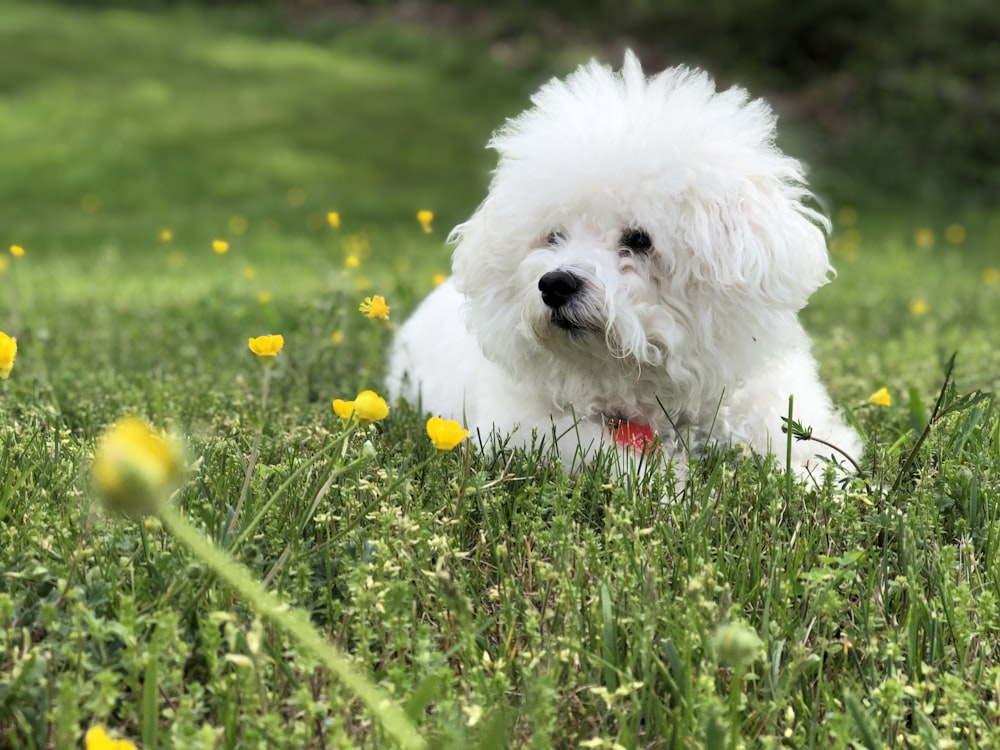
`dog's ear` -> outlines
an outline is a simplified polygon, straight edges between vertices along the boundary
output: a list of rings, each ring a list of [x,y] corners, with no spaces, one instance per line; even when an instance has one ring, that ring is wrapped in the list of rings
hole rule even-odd
[[[812,293],[831,279],[833,274],[826,247],[826,235],[830,226],[825,216],[802,202],[813,198],[795,174],[789,180],[771,176],[741,177],[738,190],[731,189],[710,194],[692,190],[681,201],[679,221],[676,227],[681,242],[691,254],[691,272],[696,280],[728,293],[743,294],[757,301],[798,310],[804,306]]]
[[[483,294],[488,294],[490,284],[495,286],[497,275],[488,273],[489,267],[502,261],[505,257],[501,248],[491,248],[490,245],[498,243],[507,233],[497,231],[491,235],[487,230],[490,214],[490,201],[488,197],[467,221],[455,227],[449,235],[448,240],[455,248],[452,259],[452,276],[457,288],[468,297],[477,297]]]

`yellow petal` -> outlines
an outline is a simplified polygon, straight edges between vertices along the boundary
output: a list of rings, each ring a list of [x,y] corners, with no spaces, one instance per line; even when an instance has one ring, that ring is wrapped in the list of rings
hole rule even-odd
[[[356,416],[363,421],[370,422],[380,421],[386,418],[389,412],[389,408],[385,400],[380,397],[373,391],[369,390],[365,390],[358,394],[354,402],[354,411]]]
[[[426,431],[435,448],[440,451],[450,451],[468,436],[468,430],[462,428],[460,424],[453,420],[444,420],[438,417],[430,417],[426,425]]]
[[[380,295],[374,295],[371,297],[365,298],[359,306],[359,310],[371,319],[388,320],[391,308],[385,303],[385,298]]]
[[[249,349],[256,355],[260,357],[274,357],[282,350],[284,342],[283,336],[279,334],[277,335],[264,335],[249,339]]]
[[[343,420],[348,420],[353,416],[354,410],[354,401],[346,401],[339,399],[335,399],[332,403],[334,412]]]
[[[85,736],[85,746],[86,750],[136,750],[136,745],[128,740],[113,740],[101,726],[95,726],[88,730]]]
[[[131,515],[152,512],[156,504],[163,501],[177,484],[182,472],[183,460],[181,451],[177,442],[164,433],[157,430],[138,417],[126,417],[119,420],[105,430],[99,439],[92,466],[92,474],[96,488],[108,504]]]
[[[868,402],[873,405],[885,407],[891,406],[891,397],[886,387],[882,387],[868,398]]]
[[[13,367],[17,352],[17,339],[3,332],[0,332],[0,379],[7,379]]]

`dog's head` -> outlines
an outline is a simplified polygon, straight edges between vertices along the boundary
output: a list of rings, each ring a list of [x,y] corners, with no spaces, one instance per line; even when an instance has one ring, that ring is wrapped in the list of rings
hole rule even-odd
[[[702,398],[739,378],[741,363],[767,356],[794,328],[795,315],[830,272],[821,215],[802,202],[810,198],[799,163],[774,146],[775,119],[767,105],[736,88],[719,93],[706,73],[677,67],[647,79],[630,53],[620,74],[593,62],[565,79],[548,82],[533,98],[533,107],[501,128],[490,142],[500,155],[488,197],[469,220],[455,229],[454,281],[468,298],[468,320],[486,355],[518,378],[533,378],[558,394],[587,388],[618,388],[626,401],[630,383],[653,377],[658,388]]]

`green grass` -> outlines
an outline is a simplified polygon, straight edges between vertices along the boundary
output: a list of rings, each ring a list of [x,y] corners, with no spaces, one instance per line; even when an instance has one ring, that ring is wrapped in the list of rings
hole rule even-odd
[[[0,388],[0,748],[78,747],[87,728],[99,724],[146,747],[386,747],[386,726],[280,622],[158,521],[133,522],[93,506],[89,467],[98,434],[122,414],[136,413],[184,437],[193,466],[174,503],[178,513],[287,603],[307,611],[313,627],[407,712],[429,747],[769,747],[988,746],[1000,740],[1000,559],[1000,425],[994,403],[961,395],[998,386],[1000,287],[981,278],[996,262],[1000,223],[986,211],[931,208],[891,214],[864,187],[834,195],[833,211],[852,204],[859,220],[835,229],[837,278],[804,313],[826,381],[869,439],[866,476],[847,487],[789,488],[782,470],[759,461],[710,456],[694,463],[691,485],[675,505],[661,506],[659,486],[613,482],[599,466],[569,477],[540,451],[493,459],[466,448],[435,456],[417,413],[395,408],[387,421],[347,437],[329,402],[379,385],[390,330],[356,312],[361,296],[385,293],[398,322],[448,266],[444,236],[483,196],[490,159],[481,146],[502,117],[517,112],[545,72],[564,70],[572,51],[541,59],[520,71],[489,62],[483,43],[382,24],[325,28],[297,37],[255,14],[89,12],[25,2],[5,4],[0,29],[0,243],[27,249],[0,276],[0,329],[18,337],[20,352],[10,378]],[[246,348],[247,337],[268,332],[287,338],[263,400],[263,370]],[[346,239],[364,231],[370,246],[357,270],[345,269]],[[435,231],[425,236],[414,218],[421,207],[436,211]],[[885,384],[894,399],[889,409],[867,405],[867,396]],[[920,226],[935,230],[934,244],[920,249],[912,237]],[[950,353],[958,352],[952,386],[941,391]],[[235,512],[258,434],[259,442],[239,516]],[[960,244],[943,239],[953,222],[967,229]],[[231,241],[226,256],[211,253],[215,237]],[[339,232],[325,224],[329,209],[343,216]]]

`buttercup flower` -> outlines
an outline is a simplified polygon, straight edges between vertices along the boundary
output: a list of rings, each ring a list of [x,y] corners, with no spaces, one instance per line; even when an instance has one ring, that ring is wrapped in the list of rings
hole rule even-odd
[[[912,314],[919,317],[927,314],[930,308],[927,302],[922,299],[915,299],[910,302],[909,309]]]
[[[878,406],[887,407],[891,406],[891,397],[886,387],[882,387],[868,398],[868,402],[873,405]]]
[[[94,213],[99,210],[101,203],[99,196],[92,194],[85,194],[81,199],[81,207],[84,212],[89,213]]]
[[[212,242],[212,248],[213,252],[220,255],[228,252],[229,248],[229,243],[226,241],[217,239]]]
[[[444,420],[438,417],[430,417],[426,424],[426,431],[436,450],[444,452],[452,450],[469,434],[467,429],[462,428],[456,420]]]
[[[260,291],[257,296],[257,300],[259,304],[264,305],[270,304],[273,300],[273,295],[268,291]]]
[[[1000,269],[993,267],[987,267],[982,272],[981,277],[984,284],[989,285],[994,285],[1000,282]]]
[[[916,230],[913,237],[914,243],[917,247],[924,248],[932,246],[935,241],[935,234],[933,230],[927,227],[923,227]]]
[[[173,233],[171,229],[167,228],[162,228],[158,234],[160,241],[165,243],[170,242],[173,238]]]
[[[339,346],[343,342],[344,338],[344,332],[338,329],[332,333],[330,338],[331,344],[335,346]]]
[[[249,347],[252,352],[259,357],[267,361],[272,361],[283,348],[284,340],[282,335],[279,334],[275,335],[264,335],[253,338],[249,338]]]
[[[965,227],[959,224],[952,224],[947,226],[944,233],[945,240],[950,244],[961,244],[966,239],[967,233]]]
[[[25,252],[24,248],[18,245],[10,245],[10,253],[17,257],[24,256]]]
[[[836,214],[835,220],[838,225],[849,227],[853,226],[857,223],[858,217],[858,213],[856,209],[850,206],[846,206],[839,209]]]
[[[95,726],[88,730],[85,736],[85,746],[86,750],[136,750],[136,745],[128,740],[114,740],[108,735],[102,726]]]
[[[354,402],[354,413],[361,420],[367,422],[372,422],[384,420],[388,416],[389,408],[385,400],[377,395],[374,391],[366,390],[358,394]]]
[[[365,298],[359,306],[359,311],[365,314],[368,318],[373,319],[388,320],[391,307],[387,305],[383,296],[375,295],[374,296]]]
[[[434,215],[432,211],[424,209],[417,212],[417,219],[425,233],[429,233],[433,230],[431,225],[434,217]]]
[[[353,269],[357,268],[360,264],[360,260],[357,255],[351,254],[346,256],[345,261],[346,268]]]
[[[347,421],[353,416],[354,410],[354,401],[345,401],[341,399],[336,399],[332,401],[333,410],[342,420]]]
[[[227,224],[229,231],[234,234],[239,235],[245,234],[248,228],[249,223],[247,218],[239,213],[230,217]]]
[[[13,367],[17,352],[17,343],[16,338],[10,336],[4,332],[0,332],[0,379],[7,380]]]
[[[334,229],[339,229],[341,225],[341,219],[338,211],[331,211],[327,213],[327,222],[330,227]]]
[[[447,280],[447,275],[443,273],[437,273],[432,278],[432,283],[435,287],[439,286]]]
[[[166,434],[157,430],[138,417],[125,417],[108,427],[99,439],[92,466],[92,474],[96,488],[109,505],[133,516],[151,512],[165,499],[178,483],[182,472],[182,452],[177,442]]]
[[[355,255],[361,258],[365,258],[370,254],[371,248],[371,242],[366,232],[362,231],[342,237],[341,246],[346,255]]]
[[[339,399],[333,400],[333,410],[344,421],[356,420],[362,424],[367,424],[383,420],[388,416],[389,408],[385,400],[369,389],[358,394],[353,401],[346,401]]]

